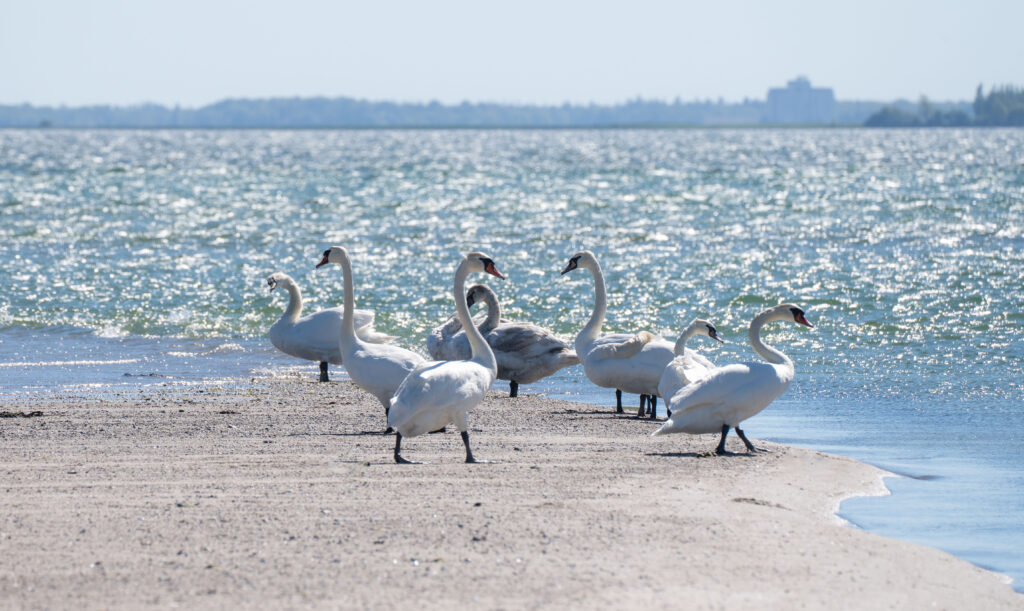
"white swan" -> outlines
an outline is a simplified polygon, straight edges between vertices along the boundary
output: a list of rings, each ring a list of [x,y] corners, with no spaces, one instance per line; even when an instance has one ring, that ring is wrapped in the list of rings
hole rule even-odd
[[[288,306],[278,321],[271,326],[268,335],[273,345],[282,352],[301,359],[320,361],[320,382],[328,382],[328,363],[339,365],[343,363],[337,338],[341,328],[343,308],[329,308],[301,318],[303,302],[300,290],[294,280],[286,273],[276,272],[266,279],[271,292],[278,287],[284,288],[289,294]],[[356,310],[354,321],[357,335],[366,342],[383,343],[395,338],[374,330],[374,313],[366,310]]]
[[[635,334],[600,334],[607,308],[607,298],[603,272],[594,254],[588,250],[574,253],[563,271],[563,275],[577,268],[590,269],[595,282],[595,306],[589,321],[580,332],[575,342],[575,349],[583,364],[585,373],[594,384],[603,387],[616,389],[617,412],[622,412],[621,392],[641,394],[639,417],[643,415],[646,402],[651,409],[651,419],[655,418],[658,384],[665,368],[674,357],[672,343],[647,331],[642,331]]]
[[[354,283],[349,255],[343,247],[333,246],[324,251],[322,260],[317,264],[317,268],[330,263],[337,263],[342,266],[344,278],[344,312],[339,341],[341,354],[345,367],[354,383],[376,397],[381,403],[387,415],[392,397],[404,378],[417,366],[426,360],[422,355],[394,345],[369,343],[359,338],[355,331],[354,316],[355,307],[354,292]],[[385,432],[390,432],[390,427]]]
[[[686,344],[690,337],[700,334],[705,335],[720,342],[725,343],[718,335],[716,328],[710,322],[700,319],[694,319],[678,338],[673,351],[676,356],[665,368],[658,385],[658,392],[668,406],[673,395],[682,387],[706,376],[710,370],[714,368],[714,364],[705,357],[687,348]]]
[[[500,308],[495,293],[487,285],[477,284],[470,288],[466,296],[466,302],[469,307],[481,301],[487,305],[487,317],[474,319],[473,323],[484,337],[494,353],[498,369],[497,378],[510,381],[510,397],[516,397],[519,385],[531,383],[548,376],[565,367],[578,364],[579,360],[574,350],[548,330],[531,323],[506,321],[500,317]],[[455,326],[451,321],[435,329],[428,338],[428,351],[435,360],[464,360],[470,357],[470,346],[467,335],[459,322],[456,333],[451,331]]]
[[[394,458],[397,463],[410,463],[400,455],[402,438],[415,436],[440,429],[453,421],[459,430],[465,446],[467,463],[477,462],[471,452],[468,433],[468,412],[481,401],[497,375],[497,364],[492,350],[472,322],[464,296],[465,277],[472,272],[487,272],[499,278],[504,278],[490,258],[478,251],[466,255],[457,268],[454,281],[454,297],[457,315],[466,331],[471,353],[470,360],[444,361],[429,361],[421,364],[405,378],[391,402],[388,424],[396,430]]]
[[[761,312],[751,322],[748,333],[753,350],[769,363],[755,362],[729,365],[713,369],[706,377],[680,389],[670,402],[671,417],[652,435],[679,433],[701,434],[721,432],[721,438],[716,450],[717,455],[725,454],[725,444],[728,431],[732,426],[750,452],[758,451],[738,426],[740,422],[757,414],[787,389],[794,377],[794,364],[784,353],[763,343],[759,335],[762,325],[772,321],[791,321],[809,327],[813,326],[806,318],[803,310],[792,304],[783,304]]]

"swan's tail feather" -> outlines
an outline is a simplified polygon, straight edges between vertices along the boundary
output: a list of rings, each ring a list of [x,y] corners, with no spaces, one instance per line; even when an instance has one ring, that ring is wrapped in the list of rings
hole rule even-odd
[[[659,436],[669,434],[675,432],[671,427],[675,424],[670,418],[660,427],[651,434],[651,436]]]

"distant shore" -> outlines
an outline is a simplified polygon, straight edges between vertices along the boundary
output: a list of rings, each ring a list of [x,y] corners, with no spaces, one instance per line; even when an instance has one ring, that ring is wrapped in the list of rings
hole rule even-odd
[[[877,536],[843,525],[833,512],[847,496],[884,493],[882,471],[854,460],[763,442],[773,453],[747,456],[738,440],[730,439],[731,457],[703,456],[716,442],[715,436],[650,438],[654,423],[612,413],[611,409],[529,395],[512,400],[495,391],[469,418],[474,454],[496,464],[464,465],[462,443],[454,431],[406,440],[402,454],[431,464],[402,466],[392,463],[393,437],[372,434],[384,425],[379,404],[347,382],[320,384],[297,376],[287,380],[259,380],[242,387],[152,391],[130,400],[59,399],[3,405],[4,411],[43,415],[0,419],[0,456],[4,472],[0,548],[0,602],[14,608],[266,607],[339,608],[396,606],[498,608],[767,608],[858,608],[1023,609],[1024,600],[998,576],[937,550]]]

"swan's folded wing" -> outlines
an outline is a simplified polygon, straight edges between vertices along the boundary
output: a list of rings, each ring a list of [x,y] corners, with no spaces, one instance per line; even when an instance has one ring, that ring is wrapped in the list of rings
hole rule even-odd
[[[447,410],[478,390],[481,399],[493,379],[487,370],[475,363],[461,362],[427,361],[416,367],[402,382],[391,401],[391,408],[388,414],[388,425],[398,428],[422,411]]]
[[[552,352],[559,352],[571,349],[567,343],[559,339],[544,328],[528,323],[507,323],[500,325],[486,335],[486,340],[493,350],[500,352],[513,353],[525,359],[537,358]]]
[[[697,352],[688,348],[687,347],[683,354],[693,362],[707,369],[711,369],[715,367],[714,363],[704,356]]]
[[[627,359],[632,357],[639,353],[646,344],[658,338],[655,334],[645,331],[641,331],[624,342],[618,343],[605,343],[596,347],[588,353],[588,358],[592,358],[603,359],[608,358]]]
[[[672,413],[684,413],[689,410],[695,409],[703,405],[720,403],[734,398],[738,386],[743,386],[749,382],[749,367],[745,364],[735,364],[709,370],[703,378],[695,381],[679,389],[673,397],[670,406]]]

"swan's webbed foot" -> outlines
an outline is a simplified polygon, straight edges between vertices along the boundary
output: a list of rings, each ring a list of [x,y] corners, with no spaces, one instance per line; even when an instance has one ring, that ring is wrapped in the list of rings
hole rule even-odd
[[[616,400],[617,404],[616,409],[616,413],[624,413],[622,405],[622,391],[617,388],[615,392],[616,396]]]
[[[747,438],[744,433],[739,427],[734,427],[737,434],[741,439],[749,452],[754,453],[769,453],[769,451],[767,450],[755,447]]]
[[[328,369],[328,362],[322,360],[319,364],[320,369],[320,373],[319,382],[329,382]]]
[[[514,398],[518,396],[518,389],[519,385],[516,381],[512,380],[510,383],[510,390],[509,397]]]
[[[402,437],[401,433],[396,433],[396,442],[394,450],[394,459],[397,464],[423,464],[416,461],[411,461],[402,457],[400,453],[400,449]]]

